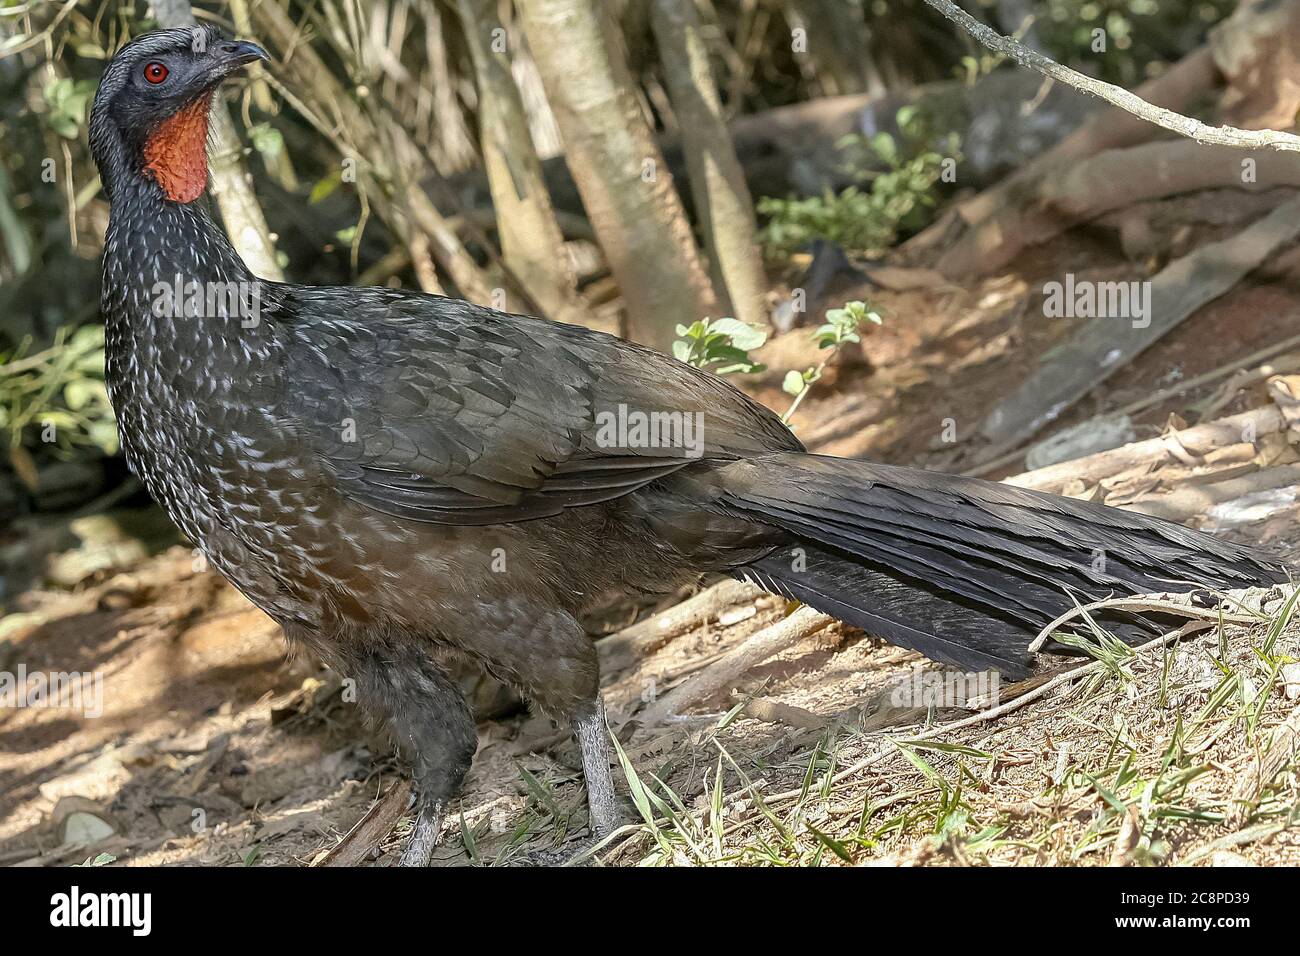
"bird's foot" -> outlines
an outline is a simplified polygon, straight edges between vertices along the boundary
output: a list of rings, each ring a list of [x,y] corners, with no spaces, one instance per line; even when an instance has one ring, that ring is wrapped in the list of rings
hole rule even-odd
[[[440,804],[423,804],[420,808],[406,846],[398,862],[399,867],[427,867],[431,860],[433,852],[438,842],[442,808]]]

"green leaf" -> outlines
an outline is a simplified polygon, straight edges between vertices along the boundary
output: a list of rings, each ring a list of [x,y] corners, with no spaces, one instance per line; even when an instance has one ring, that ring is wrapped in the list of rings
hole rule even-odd
[[[871,138],[872,149],[883,162],[893,165],[898,159],[898,151],[894,138],[886,132],[880,132]]]
[[[318,181],[313,187],[309,196],[309,204],[316,204],[331,196],[339,187],[342,181],[341,170],[336,170]]]
[[[105,332],[102,324],[90,324],[78,328],[71,336],[68,341],[69,347],[79,351],[87,351],[95,349],[103,349],[105,342]]]
[[[77,139],[79,128],[77,121],[73,118],[63,114],[51,114],[49,118],[50,128],[58,135],[66,139]]]
[[[728,317],[715,320],[710,326],[709,331],[727,335],[735,347],[746,352],[760,347],[767,341],[768,333],[766,329],[756,327],[737,319]]]
[[[783,380],[782,385],[783,391],[793,396],[797,396],[806,388],[806,383],[803,372],[792,370],[787,372]]]
[[[283,137],[279,130],[267,123],[260,123],[249,128],[250,138],[255,149],[268,159],[274,159],[282,152],[284,145]]]
[[[47,84],[43,91],[44,98],[51,105],[57,107],[62,103],[73,90],[73,82],[71,78],[60,77]]]
[[[834,854],[845,862],[852,864],[854,860],[843,843],[837,840],[805,821],[804,826],[822,845],[831,850]]]

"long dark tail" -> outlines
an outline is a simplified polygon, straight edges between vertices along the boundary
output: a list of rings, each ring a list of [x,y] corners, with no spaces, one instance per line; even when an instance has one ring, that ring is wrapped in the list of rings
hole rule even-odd
[[[1287,581],[1284,569],[1244,547],[1144,515],[986,481],[844,459],[790,453],[739,462],[724,469],[719,506],[727,512],[784,529],[796,542],[734,572],[765,588],[798,599],[826,613],[933,658],[969,669],[995,668],[1008,677],[1024,676],[1032,665],[1025,647],[1036,632],[1072,605],[1122,594],[1248,587]],[[1125,614],[1107,620],[1108,628],[1130,643],[1157,631],[1152,623]]]

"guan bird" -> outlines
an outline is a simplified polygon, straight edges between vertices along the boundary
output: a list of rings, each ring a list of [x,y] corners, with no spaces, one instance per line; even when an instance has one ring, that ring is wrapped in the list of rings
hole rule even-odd
[[[594,645],[579,620],[598,599],[675,589],[715,572],[743,578],[944,663],[1016,677],[1033,667],[1029,638],[1075,602],[1140,592],[1232,588],[1286,580],[1284,570],[1247,548],[1139,514],[974,479],[809,454],[778,416],[712,374],[608,334],[403,289],[303,286],[254,276],[203,209],[209,107],[220,83],[244,64],[268,58],[260,47],[201,28],[148,32],[125,45],[109,62],[93,102],[89,138],[111,209],[103,256],[102,310],[106,327],[107,380],[128,464],[177,525],[225,577],[283,627],[288,642],[311,650],[353,683],[366,712],[386,724],[411,764],[418,797],[415,823],[400,862],[427,865],[448,803],[458,791],[476,748],[475,722],[448,664],[468,660],[522,693],[545,713],[571,725],[580,747],[593,835],[606,832],[620,820]],[[633,417],[697,423],[694,441],[649,441],[641,430],[603,427]],[[1120,636],[1136,641],[1154,626],[1135,618],[1114,622]]]

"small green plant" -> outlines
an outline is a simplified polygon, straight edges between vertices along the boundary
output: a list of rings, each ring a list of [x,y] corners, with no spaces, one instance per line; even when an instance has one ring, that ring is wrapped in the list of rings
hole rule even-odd
[[[802,371],[792,370],[787,373],[783,381],[783,390],[795,398],[781,419],[788,424],[812,385],[820,379],[825,369],[846,344],[861,342],[861,329],[868,323],[879,325],[883,322],[879,314],[862,301],[849,301],[841,308],[829,310],[825,313],[826,322],[814,332],[813,337],[821,349],[830,351],[816,367],[810,367]]]
[[[97,86],[90,80],[74,80],[66,76],[50,82],[45,88],[43,94],[49,109],[45,117],[51,129],[61,137],[72,140],[77,139],[85,122],[86,110]]]
[[[10,451],[19,450],[34,428],[40,430],[39,440],[66,454],[79,446],[96,446],[106,454],[116,454],[118,443],[115,421],[104,381],[104,327],[88,324],[69,334],[68,329],[59,329],[50,348],[28,355],[29,342],[21,343],[11,354],[0,353],[0,431],[6,434]]]
[[[784,199],[765,197],[759,200],[757,212],[769,218],[761,233],[765,252],[771,257],[786,257],[817,239],[830,240],[848,251],[878,252],[892,245],[900,231],[923,227],[937,203],[937,189],[946,168],[960,160],[959,141],[955,133],[936,139],[922,111],[910,106],[898,110],[899,139],[884,131],[869,138],[856,134],[842,138],[836,145],[842,156],[845,171],[859,181],[836,194],[828,190],[821,196]]]
[[[734,318],[727,317],[713,320],[705,319],[694,322],[690,326],[678,325],[675,329],[679,339],[673,343],[673,354],[679,361],[704,369],[715,366],[712,370],[717,375],[761,372],[766,367],[750,358],[749,353],[766,342],[768,332]]]

